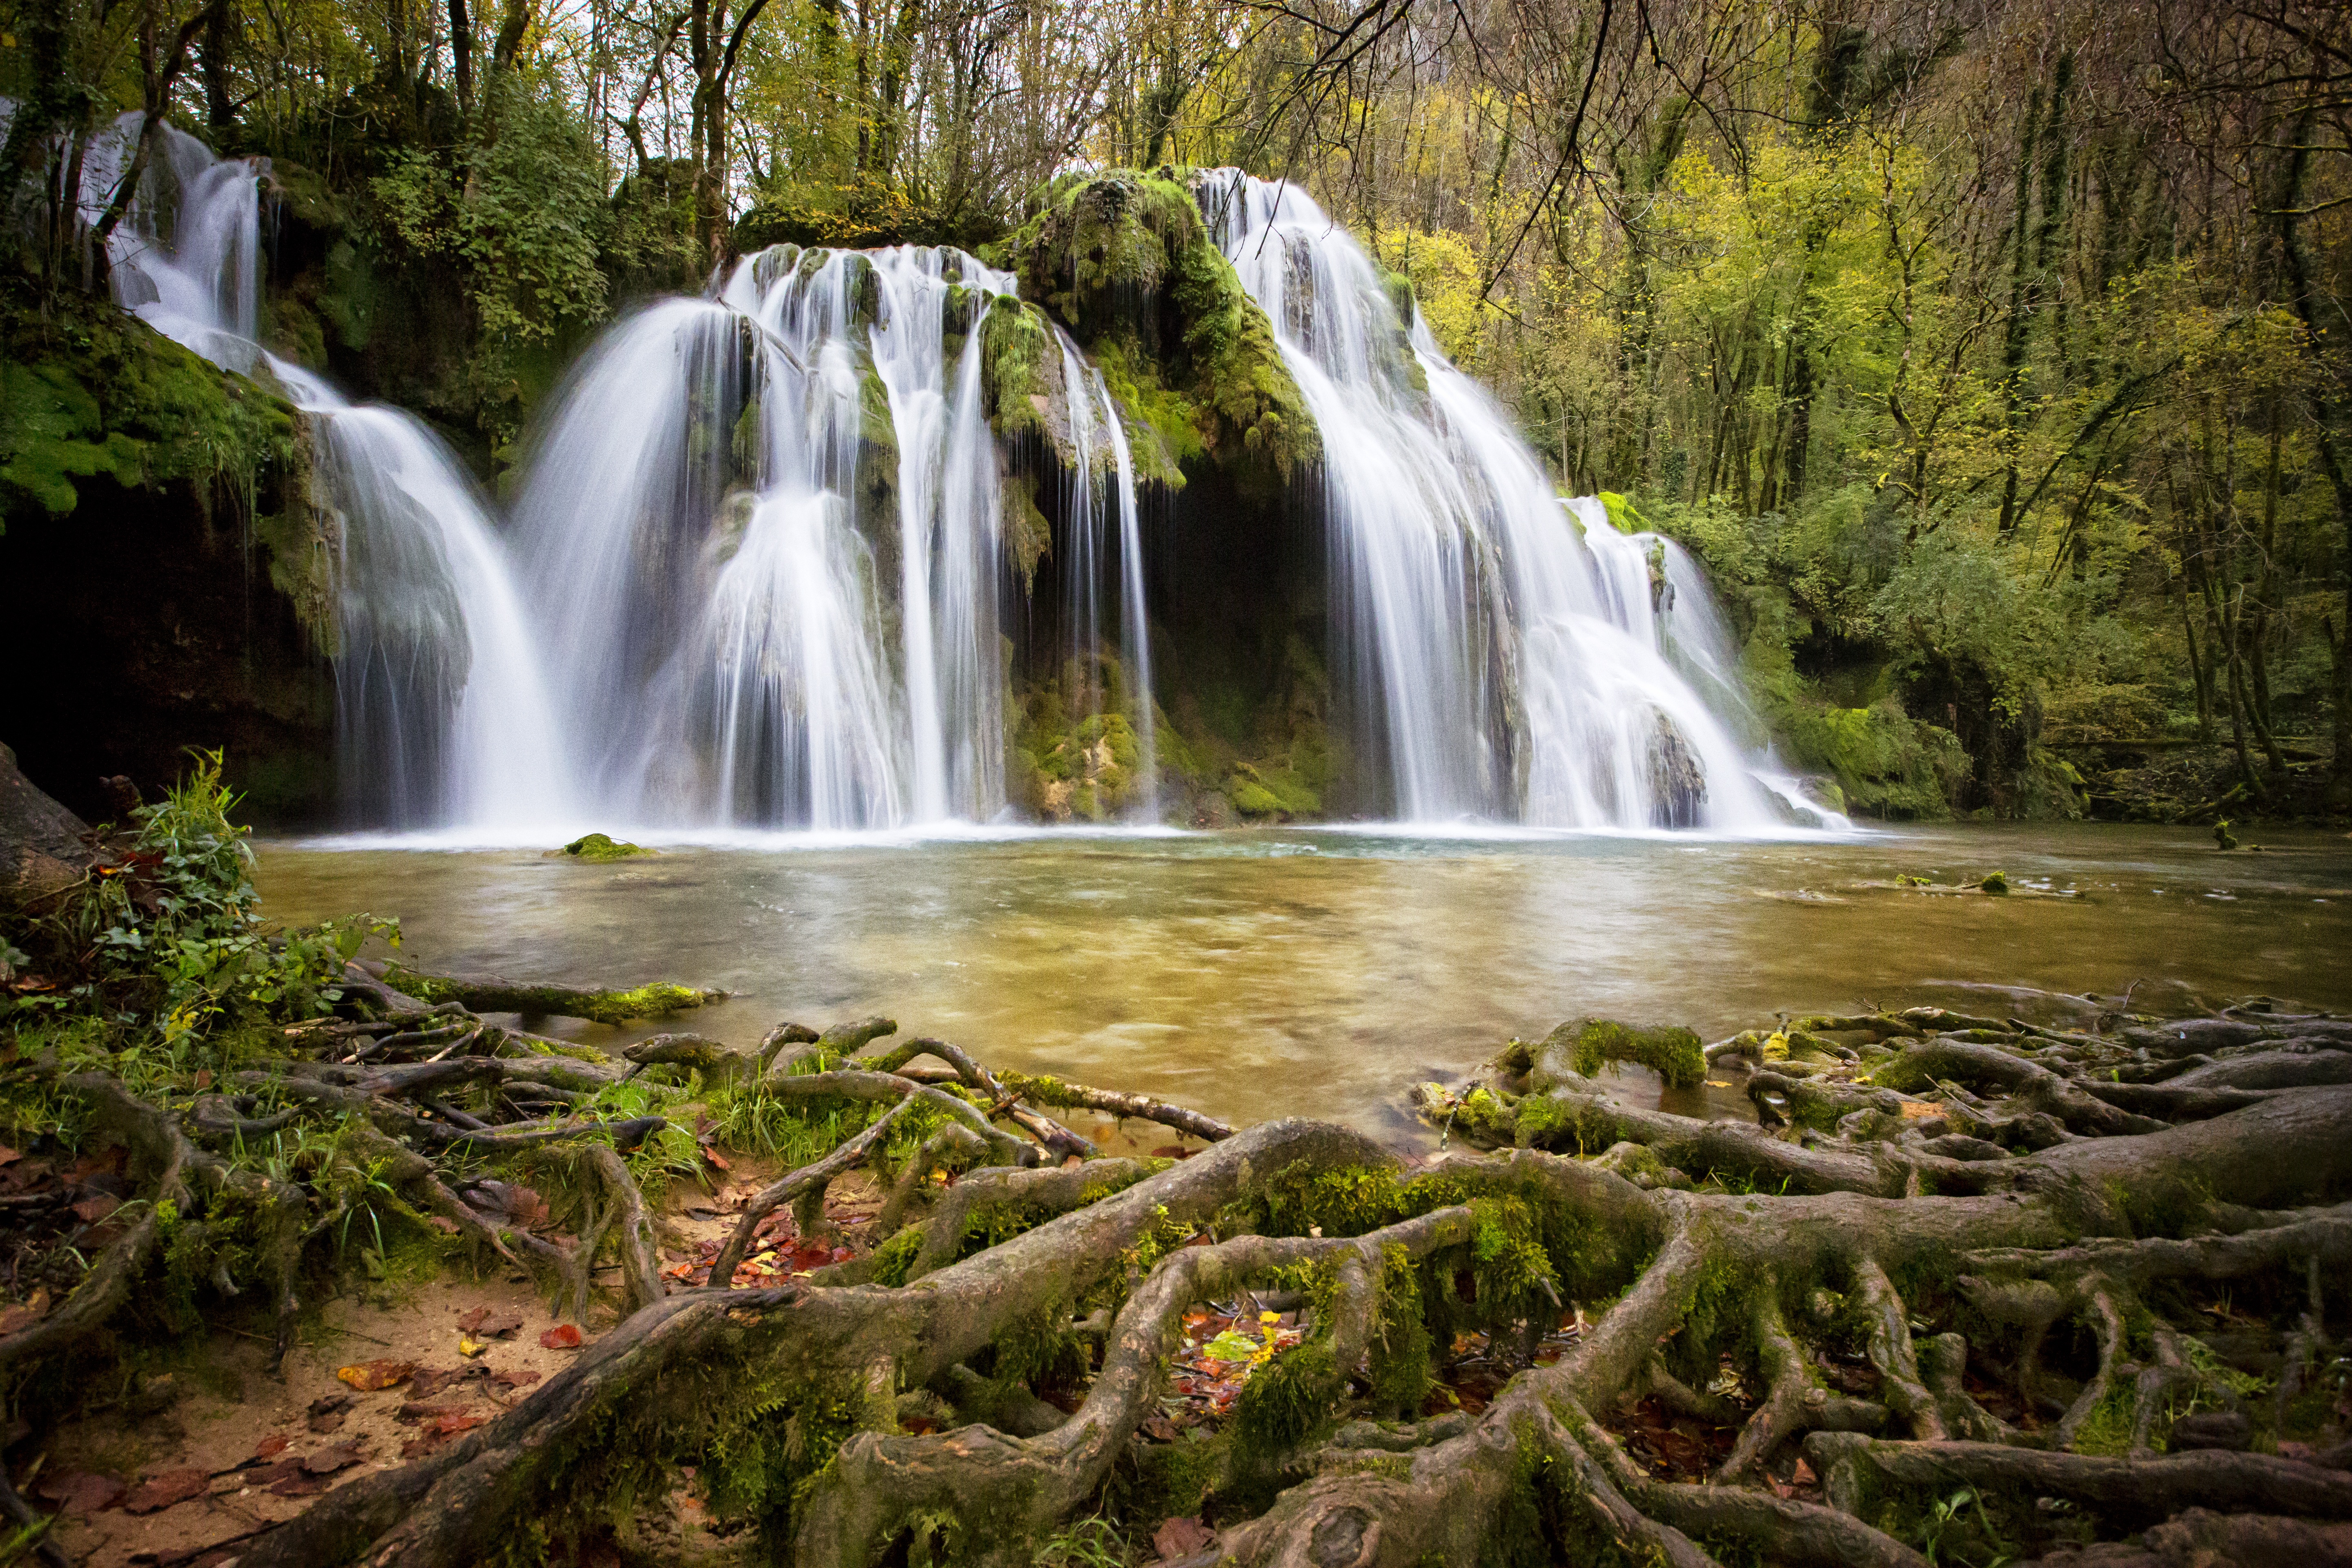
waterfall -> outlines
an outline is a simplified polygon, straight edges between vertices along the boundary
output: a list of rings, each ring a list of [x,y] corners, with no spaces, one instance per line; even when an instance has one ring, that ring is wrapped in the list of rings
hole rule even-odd
[[[548,633],[558,701],[581,771],[605,808],[647,823],[868,828],[991,817],[1003,805],[1004,675],[1000,625],[999,470],[981,394],[980,317],[1013,280],[954,249],[907,247],[869,253],[778,247],[743,259],[707,300],[663,301],[613,330],[570,382],[526,476],[517,519],[535,601],[565,608]]]
[[[1159,818],[1157,742],[1140,525],[1131,451],[1122,418],[1100,370],[1085,363],[1075,343],[1056,327],[1074,458],[1063,574],[1070,647],[1065,668],[1073,686],[1071,717],[1102,720],[1117,705],[1101,675],[1106,647],[1103,592],[1109,570],[1116,569],[1117,626],[1124,640],[1121,693],[1132,713],[1140,794],[1130,805],[1129,816],[1151,823]]]
[[[338,762],[345,810],[369,826],[408,826],[450,824],[520,828],[564,817],[572,798],[534,647],[503,546],[473,485],[446,447],[413,416],[383,405],[353,406],[320,376],[265,353],[258,343],[259,183],[268,161],[218,160],[193,135],[160,124],[146,175],[107,247],[116,300],[161,331],[226,370],[272,375],[311,424],[316,497],[334,520]],[[129,112],[91,141],[85,156],[81,205],[94,221],[128,170],[143,116]]]
[[[1785,821],[1731,728],[1741,708],[1725,643],[1695,606],[1706,598],[1696,566],[1664,542],[1619,534],[1597,500],[1560,502],[1537,458],[1488,394],[1448,362],[1418,316],[1401,318],[1386,277],[1347,233],[1297,188],[1223,170],[1201,176],[1202,207],[1244,288],[1264,309],[1323,438],[1322,493],[1331,576],[1335,675],[1351,704],[1360,755],[1381,774],[1395,816],[1412,822],[1491,816],[1553,826],[1773,828]],[[1695,603],[1680,616],[1660,611],[1670,588]]]

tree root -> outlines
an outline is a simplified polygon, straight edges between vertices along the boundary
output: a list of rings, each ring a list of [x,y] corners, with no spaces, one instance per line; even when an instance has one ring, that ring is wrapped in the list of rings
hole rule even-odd
[[[615,1500],[665,1498],[690,1466],[714,1505],[743,1496],[771,1552],[802,1568],[875,1568],[894,1561],[1023,1563],[1074,1517],[1115,1506],[1131,1530],[1199,1511],[1234,1568],[1480,1561],[1503,1548],[1544,1560],[1760,1561],[1921,1568],[1962,1489],[2042,1549],[2033,1499],[2059,1500],[2088,1528],[2244,1533],[2255,1527],[2176,1517],[2203,1508],[2285,1538],[2308,1521],[2352,1519],[2352,1471],[2225,1448],[2159,1453],[2188,1391],[2276,1428],[2307,1363],[2336,1342],[2324,1281],[2352,1265],[2352,1085],[2120,1085],[2116,1075],[2158,1066],[2156,1046],[1928,1010],[1797,1020],[1811,1058],[1753,1076],[1796,1125],[1786,1135],[1617,1105],[1545,1051],[1516,1058],[1500,1090],[1440,1091],[1430,1110],[1469,1141],[1517,1146],[1405,1163],[1345,1129],[1286,1121],[1240,1131],[1150,1100],[991,1070],[958,1047],[921,1037],[877,1050],[892,1020],[775,1030],[756,1054],[673,1035],[632,1059],[685,1066],[804,1121],[853,1102],[872,1121],[747,1205],[701,1288],[664,1293],[653,1219],[616,1144],[661,1124],[591,1121],[623,1068],[539,1053],[528,1038],[416,1008],[388,1028],[303,1027],[341,1061],[298,1062],[173,1112],[76,1088],[139,1142],[138,1179],[189,1213],[236,1174],[219,1149],[297,1115],[353,1115],[344,1154],[482,1252],[524,1264],[576,1307],[601,1257],[618,1262],[621,1323],[497,1419],[403,1467],[360,1475],[244,1547],[243,1568],[457,1568],[530,1521],[558,1557],[613,1528]],[[902,1161],[860,1254],[775,1289],[729,1289],[763,1222],[788,1203],[815,1235],[829,1184],[893,1143]],[[472,1206],[456,1159],[568,1161],[580,1242],[564,1248]],[[1171,1445],[1160,1399],[1201,1321],[1254,1328],[1263,1298],[1280,1317],[1228,1409],[1192,1391],[1169,1409],[1208,1426]],[[1185,1163],[1103,1160],[1041,1107],[1148,1119],[1211,1143]],[[1645,1396],[1720,1429],[1696,1460],[1612,1436]],[[2098,1366],[2079,1387],[2041,1365],[2051,1328],[2087,1322]],[[2283,1371],[2276,1398],[2255,1401],[2213,1358]],[[2210,1052],[2271,1046],[2259,1026],[2227,1020],[2196,1042]],[[1421,1419],[1429,1373],[1463,1388],[1462,1410]],[[1467,1398],[1468,1365],[1518,1371]],[[275,1224],[293,1235],[308,1213],[286,1194]]]

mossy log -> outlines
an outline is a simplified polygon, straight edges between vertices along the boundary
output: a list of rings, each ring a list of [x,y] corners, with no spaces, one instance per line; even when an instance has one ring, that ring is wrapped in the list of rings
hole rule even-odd
[[[616,1026],[635,1019],[664,1016],[721,999],[725,993],[660,981],[622,989],[588,988],[515,981],[491,976],[436,976],[394,965],[382,978],[405,994],[427,1003],[455,1002],[474,1012],[514,1013],[527,1016],[565,1016]]]

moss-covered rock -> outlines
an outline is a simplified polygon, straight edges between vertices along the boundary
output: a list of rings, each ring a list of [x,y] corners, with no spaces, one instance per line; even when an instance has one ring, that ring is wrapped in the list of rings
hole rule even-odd
[[[590,833],[563,846],[561,854],[587,862],[606,862],[657,855],[659,851],[631,843],[617,841],[604,833]]]
[[[1185,465],[1204,459],[1255,469],[1266,480],[1286,480],[1297,467],[1319,458],[1319,437],[1274,341],[1271,327],[1214,244],[1190,189],[1173,172],[1115,171],[1058,181],[1045,209],[1006,243],[1002,255],[1019,278],[1024,294],[1055,314],[1097,361],[1129,421],[1139,475],[1180,484]]]
[[[1832,772],[1851,809],[1872,816],[1899,819],[1939,819],[1951,816],[1950,800],[1969,778],[1972,761],[1953,731],[1909,718],[1897,699],[1890,696],[1864,708],[1798,709],[1788,715],[1786,727],[1796,758],[1803,764]]]

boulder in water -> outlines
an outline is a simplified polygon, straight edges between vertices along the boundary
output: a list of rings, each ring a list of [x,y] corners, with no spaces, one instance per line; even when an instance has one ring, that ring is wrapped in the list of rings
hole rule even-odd
[[[617,841],[604,833],[591,833],[562,847],[563,855],[585,861],[603,862],[657,855],[658,851],[631,843]]]
[[[1659,713],[1649,747],[1648,758],[1652,796],[1651,825],[1667,829],[1685,829],[1701,826],[1706,794],[1706,775],[1696,754],[1669,718]]]

